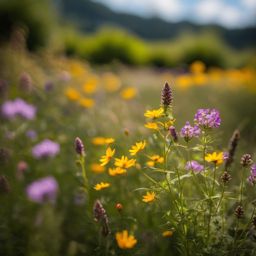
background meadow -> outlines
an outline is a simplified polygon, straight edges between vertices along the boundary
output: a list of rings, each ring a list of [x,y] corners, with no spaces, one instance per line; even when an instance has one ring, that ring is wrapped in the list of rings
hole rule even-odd
[[[0,131],[0,255],[156,255],[191,255],[188,251],[184,254],[181,237],[171,221],[167,222],[163,210],[169,199],[148,179],[147,174],[160,182],[160,177],[156,170],[162,168],[162,162],[154,162],[154,168],[148,164],[152,155],[163,156],[163,147],[154,130],[145,127],[147,120],[144,115],[147,110],[158,109],[161,102],[161,92],[166,80],[170,85],[173,95],[173,114],[178,133],[188,119],[192,123],[198,108],[215,108],[219,110],[222,124],[215,134],[214,151],[228,151],[230,139],[235,129],[239,129],[241,138],[237,148],[235,160],[230,171],[232,178],[228,186],[234,197],[239,188],[241,176],[240,159],[243,154],[250,153],[255,161],[256,143],[256,117],[255,113],[256,93],[255,39],[252,34],[256,27],[229,30],[217,25],[207,26],[174,23],[171,30],[161,19],[149,20],[130,15],[115,13],[103,5],[89,1],[15,1],[2,0],[0,4],[0,89],[1,120]],[[135,143],[144,140],[148,141],[144,151],[136,156],[137,162],[123,175],[110,175],[109,170],[114,165],[101,166],[99,161],[109,147],[116,150],[115,157],[130,156],[129,150]],[[48,198],[35,199],[27,190],[33,182],[45,177],[54,177],[53,191]],[[85,150],[85,167],[88,178],[87,194],[83,189],[83,179],[74,142],[77,136],[83,141]],[[95,222],[94,202],[99,199],[107,214],[111,232],[106,239],[102,234],[102,221]],[[117,242],[115,234],[127,229],[137,240],[136,244],[125,251]],[[53,141],[56,145],[49,157],[37,157],[33,148],[46,139]],[[35,112],[19,105],[14,113],[4,112],[3,107],[6,102],[12,102],[22,98]],[[247,250],[241,251],[239,255],[253,255],[255,251],[255,231],[247,245]],[[153,23],[157,28],[162,28],[162,34],[149,39],[146,26]],[[226,222],[232,227],[235,200],[228,202]],[[255,187],[247,184],[243,190],[249,203],[255,199]],[[142,200],[147,191],[159,193],[158,200],[147,204]],[[111,184],[106,189],[96,190],[94,185],[103,182]],[[197,250],[195,255],[216,255],[214,250],[204,251]],[[140,34],[140,30],[133,30],[133,21],[145,28],[145,32]],[[190,195],[197,192],[188,185],[183,189]],[[220,166],[216,176],[220,177],[224,167]],[[201,248],[200,243],[190,248]],[[169,159],[170,169],[174,163]],[[130,21],[130,27],[126,24],[126,19]]]

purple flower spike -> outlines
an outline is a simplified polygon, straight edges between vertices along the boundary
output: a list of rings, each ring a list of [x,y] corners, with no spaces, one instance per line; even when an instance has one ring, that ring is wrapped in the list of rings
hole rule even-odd
[[[255,185],[256,183],[256,164],[253,164],[251,167],[251,173],[250,171],[251,175],[247,178],[247,180],[251,185]]]
[[[181,130],[180,135],[181,137],[185,137],[184,138],[187,142],[194,137],[198,137],[199,136],[201,132],[200,128],[196,125],[194,127],[190,125],[191,124],[187,121],[185,125]]]
[[[192,161],[187,162],[185,168],[186,170],[195,172],[196,173],[202,172],[204,168],[203,166],[196,161],[192,160]]]
[[[52,141],[48,139],[45,139],[45,140],[38,144],[33,147],[32,152],[33,156],[38,159],[46,157],[53,157],[58,154],[60,150],[60,146],[59,144]]]
[[[54,203],[56,199],[58,188],[58,184],[54,177],[49,176],[35,181],[28,185],[26,189],[26,193],[28,198],[32,201],[36,202],[41,203],[49,201]]]
[[[196,114],[195,115],[194,120],[196,124],[205,128],[217,128],[220,126],[221,122],[219,111],[215,109],[198,109]]]
[[[7,101],[2,105],[1,110],[3,116],[9,119],[15,118],[16,116],[20,116],[26,119],[30,120],[34,119],[36,113],[36,109],[34,106],[27,103],[23,100],[18,98],[12,101]]]

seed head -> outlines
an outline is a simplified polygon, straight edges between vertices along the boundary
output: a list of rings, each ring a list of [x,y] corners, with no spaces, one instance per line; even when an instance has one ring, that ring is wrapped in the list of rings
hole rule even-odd
[[[96,200],[94,204],[93,210],[94,216],[96,222],[100,222],[101,223],[102,233],[103,236],[106,236],[111,233],[110,232],[109,225],[108,226],[109,221],[105,210],[103,206],[99,200]]]
[[[225,169],[226,171],[228,167],[233,163],[234,159],[235,152],[238,144],[238,142],[240,138],[240,134],[239,130],[235,130],[231,138],[229,143],[228,158],[226,160],[225,165]]]
[[[221,179],[224,184],[227,184],[231,179],[231,175],[226,171],[222,174]]]
[[[242,218],[244,215],[244,211],[242,206],[240,205],[236,207],[238,208],[235,209],[235,214],[238,219]]]
[[[170,126],[169,129],[171,135],[174,142],[177,142],[178,140],[178,136],[176,130],[174,126]]]
[[[166,109],[171,106],[173,100],[172,91],[168,83],[166,82],[162,90],[161,103],[164,108],[165,109]]]
[[[250,167],[248,166],[252,165],[253,161],[251,155],[249,154],[245,154],[241,157],[241,161],[240,162],[243,167]]]
[[[85,154],[84,145],[82,141],[79,137],[76,137],[75,142],[75,149],[78,155],[79,154],[80,156],[84,156]]]

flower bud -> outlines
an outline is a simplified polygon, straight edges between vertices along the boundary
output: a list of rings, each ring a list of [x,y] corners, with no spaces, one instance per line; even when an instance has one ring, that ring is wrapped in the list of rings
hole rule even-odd
[[[164,109],[166,109],[171,106],[173,99],[172,95],[172,91],[168,83],[166,82],[162,90],[161,101],[162,107],[163,105]]]
[[[245,154],[241,157],[241,161],[240,162],[243,167],[250,167],[248,166],[252,165],[253,161],[251,155],[249,154]]]
[[[175,127],[174,126],[170,126],[169,129],[169,131],[171,135],[174,142],[177,142],[178,140],[178,138]]]
[[[242,218],[244,215],[244,211],[242,206],[240,205],[236,207],[238,208],[235,209],[235,214],[238,219]]]
[[[79,137],[76,137],[75,142],[75,149],[78,155],[79,154],[80,156],[84,156],[85,154],[84,145],[82,141]]]

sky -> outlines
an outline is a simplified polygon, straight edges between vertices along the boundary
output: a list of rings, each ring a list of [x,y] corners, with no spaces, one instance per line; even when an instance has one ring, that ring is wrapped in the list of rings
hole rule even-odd
[[[100,2],[111,8],[112,10],[134,14],[145,17],[158,16],[167,21],[176,22],[186,20],[201,24],[207,24],[212,23],[221,25],[228,28],[237,28],[249,26],[256,24],[256,0],[92,0],[95,2]]]

